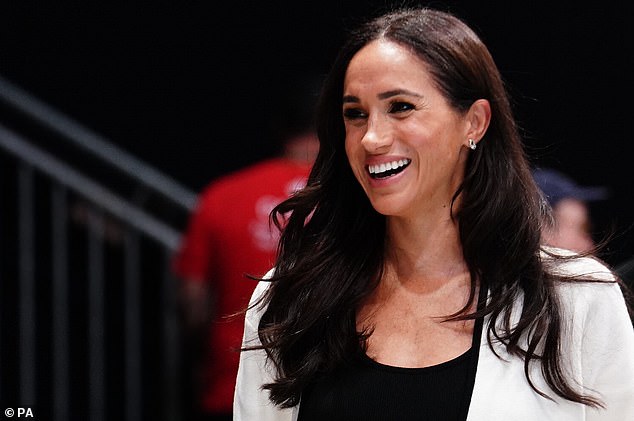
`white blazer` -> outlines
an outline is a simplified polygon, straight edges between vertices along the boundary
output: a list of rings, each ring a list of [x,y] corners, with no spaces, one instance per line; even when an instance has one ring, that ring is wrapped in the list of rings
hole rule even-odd
[[[526,379],[522,360],[507,353],[503,345],[494,342],[494,346],[501,359],[494,354],[487,343],[486,332],[490,320],[485,320],[474,387],[470,404],[467,421],[534,421],[539,420],[568,421],[634,421],[634,330],[620,286],[615,283],[581,283],[561,284],[558,288],[563,312],[563,332],[562,351],[564,368],[584,391],[600,398],[605,403],[606,409],[595,409],[557,397],[547,386],[536,363],[532,368],[532,378],[537,387],[551,396],[553,401],[540,396],[531,388]],[[274,365],[268,362],[264,351],[248,351],[241,354],[234,400],[234,421],[297,421],[299,406],[281,410],[268,400],[268,391],[261,390],[261,385],[274,381]],[[608,270],[596,260],[585,258],[565,263],[559,270],[569,273],[585,274],[591,272],[605,279],[613,279]],[[257,327],[264,308],[253,308],[246,314],[243,345],[259,344]],[[263,280],[257,285],[251,300],[252,304],[263,294],[270,284]],[[517,320],[521,304],[521,296],[513,311],[513,320]]]

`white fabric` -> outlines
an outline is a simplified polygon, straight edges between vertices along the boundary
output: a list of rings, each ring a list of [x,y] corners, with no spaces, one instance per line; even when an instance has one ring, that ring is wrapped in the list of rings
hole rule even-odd
[[[522,360],[507,354],[503,346],[496,344],[496,350],[502,360],[492,352],[486,340],[486,327],[489,321],[485,321],[475,382],[467,421],[526,421],[545,420],[568,421],[623,421],[634,420],[634,331],[619,284],[580,283],[562,284],[558,289],[563,311],[564,338],[562,345],[565,368],[583,390],[601,398],[607,409],[594,409],[556,397],[546,386],[538,366],[533,366],[532,379],[536,385],[552,397],[553,402],[537,394],[529,385],[526,379]],[[264,351],[242,352],[237,379],[234,404],[234,421],[296,421],[299,407],[281,410],[268,400],[268,393],[259,387],[273,380],[273,364],[267,364]],[[593,271],[607,280],[613,278],[603,265],[592,259],[586,258],[568,262],[559,269],[567,273],[585,274]],[[263,308],[256,308],[248,311],[245,322],[244,345],[258,343],[257,328]],[[269,284],[261,281],[253,293],[252,303],[264,293]],[[520,310],[515,308],[514,317],[518,316]]]

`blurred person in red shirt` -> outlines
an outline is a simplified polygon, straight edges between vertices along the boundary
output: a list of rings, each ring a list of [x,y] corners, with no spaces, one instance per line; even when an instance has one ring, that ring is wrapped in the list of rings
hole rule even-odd
[[[305,185],[310,169],[318,151],[319,143],[313,124],[313,111],[320,86],[320,78],[306,75],[291,82],[278,114],[280,130],[276,134],[282,141],[282,150],[279,156],[263,160],[212,181],[200,194],[197,206],[190,218],[181,246],[174,257],[173,270],[181,282],[183,316],[187,327],[189,340],[193,340],[193,358],[198,361],[190,362],[195,418],[201,420],[230,420],[232,416],[232,404],[244,321],[243,317],[228,317],[245,310],[256,282],[249,279],[248,275],[261,277],[275,262],[279,233],[269,221],[269,214],[274,206]]]

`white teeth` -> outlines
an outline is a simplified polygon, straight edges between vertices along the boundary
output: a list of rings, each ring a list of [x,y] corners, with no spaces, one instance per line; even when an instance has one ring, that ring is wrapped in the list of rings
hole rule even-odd
[[[402,159],[393,161],[374,165],[368,165],[368,170],[370,174],[380,174],[393,169],[397,169],[404,166],[408,165],[411,161],[410,159]]]

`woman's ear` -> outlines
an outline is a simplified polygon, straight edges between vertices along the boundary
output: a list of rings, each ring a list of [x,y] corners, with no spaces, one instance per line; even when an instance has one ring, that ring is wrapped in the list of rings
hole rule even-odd
[[[490,123],[491,115],[491,109],[489,101],[485,99],[477,99],[471,106],[467,113],[467,119],[468,125],[467,138],[472,139],[477,144],[484,136]]]

